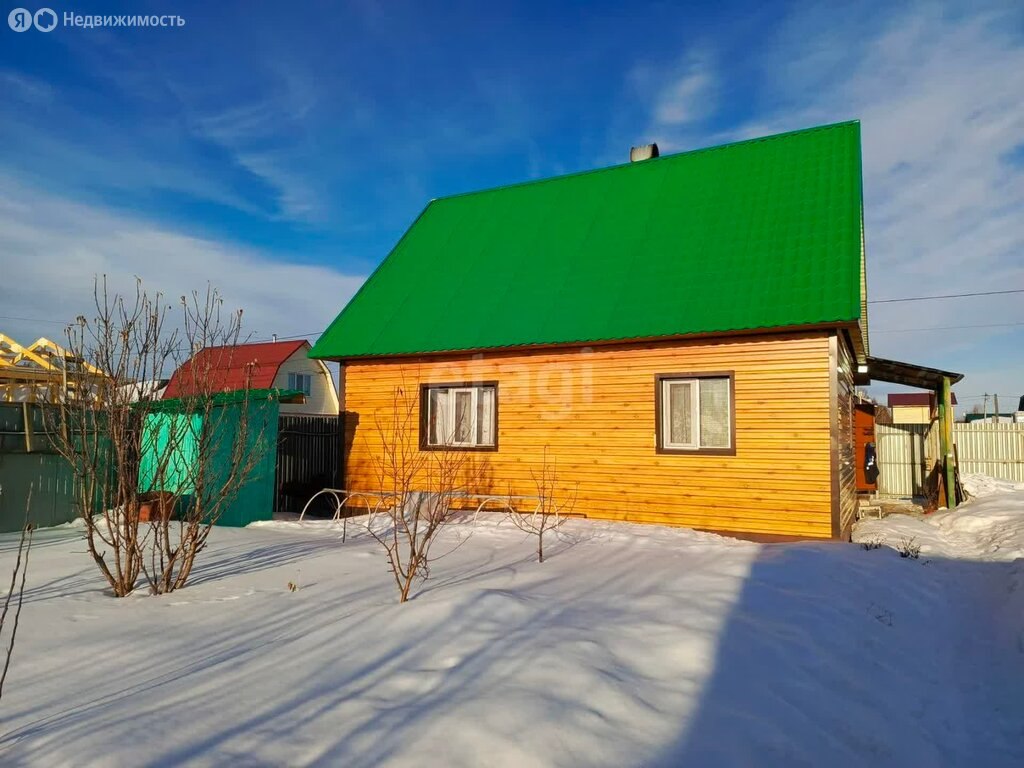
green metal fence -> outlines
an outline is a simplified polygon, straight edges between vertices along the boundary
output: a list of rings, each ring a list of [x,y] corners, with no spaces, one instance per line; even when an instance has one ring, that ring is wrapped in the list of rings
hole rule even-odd
[[[23,403],[0,404],[0,533],[18,530],[27,522],[43,527],[66,523],[76,518],[78,513],[74,492],[73,474],[70,465],[54,451],[42,431],[43,417],[42,406]]]
[[[182,503],[189,503],[200,461],[206,462],[202,468],[207,487],[216,489],[225,485],[233,467],[235,445],[243,418],[246,422],[244,456],[257,458],[256,465],[231,499],[222,507],[217,521],[217,525],[241,527],[255,521],[272,519],[275,500],[275,468],[279,413],[278,393],[268,390],[253,390],[247,394],[243,392],[218,394],[215,407],[207,414],[192,413],[177,400],[162,401],[157,412],[148,415],[142,441],[143,453],[140,459],[140,490],[145,492],[165,490],[182,495]],[[205,447],[209,455],[202,455]]]
[[[229,393],[216,396],[218,401],[206,425],[198,415],[177,413],[175,400],[150,404],[156,411],[147,417],[146,428],[152,434],[143,440],[144,451],[139,461],[140,490],[162,490],[153,483],[155,463],[162,460],[159,452],[167,449],[166,433],[195,435],[195,440],[173,440],[176,454],[170,461],[171,472],[161,471],[163,483],[176,483],[175,492],[189,494],[191,489],[180,486],[196,475],[190,470],[200,460],[198,436],[202,430],[213,430],[205,444],[213,447],[209,456],[204,457],[209,487],[217,488],[231,473],[234,443],[243,418],[247,419],[245,455],[259,457],[254,470],[223,508],[217,524],[228,526],[245,526],[254,521],[272,519],[275,503],[275,466],[279,416],[278,392],[261,390],[245,396]],[[74,520],[79,515],[72,468],[53,448],[45,433],[43,409],[51,406],[22,403],[0,403],[0,532],[19,530],[26,523],[26,510],[31,492],[27,521],[39,526],[53,526]]]

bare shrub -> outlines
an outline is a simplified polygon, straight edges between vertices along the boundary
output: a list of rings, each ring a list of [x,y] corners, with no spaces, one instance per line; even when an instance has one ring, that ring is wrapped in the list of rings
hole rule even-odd
[[[921,545],[916,543],[916,539],[912,537],[906,538],[901,539],[896,548],[902,558],[918,559],[921,551]]]
[[[379,491],[387,499],[383,512],[385,526],[369,524],[370,533],[384,548],[389,566],[398,590],[400,602],[407,602],[414,582],[429,579],[431,564],[441,556],[431,550],[439,533],[454,520],[458,513],[453,505],[465,492],[464,472],[467,462],[465,452],[448,449],[421,450],[419,444],[418,406],[415,395],[406,396],[405,387],[396,387],[388,413],[375,415],[376,433],[380,446],[375,460]]]
[[[509,517],[520,530],[537,537],[537,550],[538,562],[544,563],[544,535],[562,526],[575,506],[578,493],[578,484],[559,501],[560,486],[556,460],[549,459],[547,446],[545,446],[541,466],[530,471],[531,476],[539,502],[536,508],[531,511],[514,507],[509,510]]]
[[[863,549],[868,551],[878,549],[882,547],[884,542],[879,538],[874,538],[860,542]]]
[[[160,293],[148,294],[137,279],[134,297],[111,294],[105,278],[96,280],[94,293],[95,317],[81,317],[67,329],[68,352],[65,363],[67,383],[48,434],[55,447],[70,463],[89,553],[117,597],[132,593],[141,577],[153,593],[167,593],[184,586],[214,524],[252,474],[267,449],[263,435],[267,424],[254,423],[250,406],[252,370],[241,387],[230,394],[223,393],[225,370],[233,366],[241,328],[242,310],[224,312],[222,296],[214,288],[180,297],[174,312]],[[173,403],[163,401],[155,382],[180,368],[183,396]],[[213,347],[211,352],[182,366],[192,351]]]
[[[0,674],[0,699],[2,699],[3,690],[13,654],[23,601],[32,537],[34,526],[27,521],[22,528],[9,585],[0,614],[0,636],[8,629],[8,637],[3,668]],[[30,490],[26,513],[26,521],[28,516],[28,507],[31,503],[31,492]],[[14,606],[14,614],[9,614],[13,602]]]

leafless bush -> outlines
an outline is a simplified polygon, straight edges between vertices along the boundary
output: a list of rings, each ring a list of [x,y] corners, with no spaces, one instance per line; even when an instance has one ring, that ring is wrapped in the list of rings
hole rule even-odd
[[[262,436],[267,425],[253,422],[250,401],[251,370],[241,389],[225,395],[225,371],[241,362],[233,359],[240,335],[242,310],[223,313],[223,299],[215,288],[181,297],[173,311],[160,293],[148,294],[138,280],[134,297],[109,293],[105,278],[95,283],[95,318],[80,317],[67,331],[68,352],[65,364],[67,383],[49,433],[54,447],[71,463],[89,554],[118,598],[134,591],[141,576],[153,593],[171,592],[185,584],[213,526],[258,465],[267,447]],[[179,368],[183,396],[173,403],[163,402],[155,382]],[[213,350],[181,367],[192,352],[205,348]]]
[[[917,543],[913,537],[907,538],[906,537],[901,539],[896,548],[902,558],[918,559],[921,551],[921,545]]]
[[[863,549],[868,551],[881,548],[884,545],[881,539],[876,537],[876,538],[869,539],[861,542]]]
[[[463,452],[443,448],[421,451],[418,440],[417,401],[415,395],[407,396],[404,387],[397,387],[393,393],[390,412],[376,415],[376,430],[380,445],[379,455],[375,459],[379,490],[386,498],[384,526],[370,525],[370,533],[383,547],[402,602],[408,601],[413,583],[429,578],[431,564],[441,556],[431,551],[438,535],[458,515],[452,504],[464,493],[464,472],[467,462]]]
[[[531,469],[531,475],[539,501],[537,507],[532,511],[520,508],[509,509],[509,516],[513,523],[521,530],[537,537],[537,548],[538,562],[544,563],[544,535],[562,526],[575,506],[578,494],[578,483],[573,487],[572,491],[559,500],[560,486],[556,460],[549,459],[547,447],[545,445],[541,466],[537,469]]]
[[[13,654],[23,601],[32,537],[34,526],[28,522],[28,513],[31,503],[31,489],[26,506],[26,522],[22,529],[9,585],[0,614],[0,637],[5,629],[9,629],[3,668],[0,674],[0,699],[2,699],[3,690]],[[10,624],[8,628],[9,613],[13,600],[14,612],[10,616]]]

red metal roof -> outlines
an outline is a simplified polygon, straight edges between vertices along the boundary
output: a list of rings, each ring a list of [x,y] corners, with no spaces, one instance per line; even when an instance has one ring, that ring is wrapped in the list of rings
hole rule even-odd
[[[934,402],[934,393],[926,392],[921,392],[917,393],[892,393],[888,395],[888,404],[890,407],[897,406],[931,406]],[[958,405],[955,393],[951,393],[951,404]]]
[[[163,395],[163,399],[179,398],[195,394],[195,381],[200,372],[210,379],[210,391],[232,391],[246,388],[261,389],[272,388],[274,380],[282,364],[297,351],[309,343],[305,340],[297,340],[204,348],[183,364],[173,375]],[[197,373],[192,373],[195,365]]]

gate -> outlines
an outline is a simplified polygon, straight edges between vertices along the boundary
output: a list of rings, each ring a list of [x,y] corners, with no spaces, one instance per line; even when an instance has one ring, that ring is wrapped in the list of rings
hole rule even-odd
[[[281,415],[279,421],[276,467],[276,490],[275,513],[299,513],[313,494],[326,487],[338,487],[341,474],[341,454],[342,422],[339,416]],[[323,512],[333,513],[334,509],[328,502],[325,494],[323,509],[310,509],[311,513]]]
[[[925,495],[925,481],[939,457],[938,430],[929,424],[898,424],[888,425],[876,424],[877,453],[879,470],[878,493],[879,497],[912,497]]]

